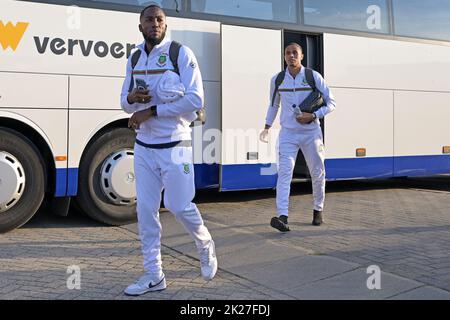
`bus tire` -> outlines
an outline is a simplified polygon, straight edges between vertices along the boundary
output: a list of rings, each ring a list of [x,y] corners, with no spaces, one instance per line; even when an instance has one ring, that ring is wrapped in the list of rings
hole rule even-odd
[[[0,198],[0,233],[10,231],[23,225],[33,217],[41,205],[44,198],[46,179],[46,170],[43,158],[34,144],[27,138],[17,131],[6,128],[0,127],[0,190],[3,194]],[[11,191],[13,187],[15,191]]]
[[[121,150],[133,149],[135,140],[135,134],[132,130],[125,128],[116,128],[104,133],[89,146],[82,158],[79,169],[78,188],[78,193],[76,200],[78,207],[88,216],[102,223],[110,225],[121,225],[131,223],[136,221],[136,205],[117,205],[112,203],[106,196],[102,189],[101,182],[101,169],[106,159],[112,154]]]

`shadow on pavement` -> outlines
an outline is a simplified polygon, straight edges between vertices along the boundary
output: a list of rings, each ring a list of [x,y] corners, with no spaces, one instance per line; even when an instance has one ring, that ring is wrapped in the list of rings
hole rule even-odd
[[[440,176],[415,178],[368,179],[362,180],[328,181],[326,188],[326,193],[340,193],[358,191],[365,191],[385,189],[421,189],[433,191],[450,191],[450,175],[444,175]],[[273,189],[220,192],[216,189],[210,189],[206,190],[197,190],[194,202],[199,203],[221,202],[228,203],[259,200],[266,199],[275,198],[277,192]],[[305,182],[296,182],[291,185],[291,195],[312,194],[311,181]]]
[[[384,179],[333,181],[327,181],[327,193],[341,193],[357,191],[365,191],[385,189],[420,189],[434,191],[450,191],[450,175],[418,178],[402,178]],[[80,211],[76,206],[71,205],[68,217],[63,217],[52,214],[50,208],[50,202],[46,199],[41,207],[31,220],[20,228],[39,228],[44,225],[51,228],[103,227],[107,226],[90,218]],[[205,190],[197,190],[194,202],[199,203],[234,203],[267,199],[273,199],[275,202],[276,191],[273,189],[220,192],[216,189],[209,189]],[[311,182],[301,182],[293,183],[291,187],[291,195],[312,194]],[[162,208],[161,212],[167,211]]]
[[[105,227],[105,225],[92,219],[87,216],[73,205],[71,204],[69,211],[68,217],[59,216],[52,213],[51,214],[50,203],[46,198],[37,213],[26,224],[21,227],[21,229],[36,228],[41,228],[44,226],[47,228],[68,228],[91,227]]]

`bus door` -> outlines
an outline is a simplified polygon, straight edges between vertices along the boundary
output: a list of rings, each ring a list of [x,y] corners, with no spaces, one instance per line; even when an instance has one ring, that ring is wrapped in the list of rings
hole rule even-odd
[[[300,44],[303,50],[304,58],[302,62],[302,65],[317,71],[323,75],[323,58],[322,49],[323,37],[319,35],[304,34],[296,32],[286,31],[285,29],[283,36],[284,43],[283,48],[284,48],[290,43],[294,42]],[[309,171],[303,154],[301,150],[299,150],[297,157],[293,175],[294,180],[310,179]],[[323,119],[320,119],[322,133],[324,133],[324,123]],[[286,67],[285,62],[284,65]]]
[[[220,175],[220,191],[272,188],[276,185],[277,172],[276,165],[276,141],[279,129],[278,118],[270,132],[269,143],[259,142],[259,134],[264,127],[266,114],[269,103],[270,79],[283,68],[282,43],[282,34],[281,30],[254,28],[226,25],[222,25],[221,29],[222,103],[222,122],[221,127],[222,133]]]

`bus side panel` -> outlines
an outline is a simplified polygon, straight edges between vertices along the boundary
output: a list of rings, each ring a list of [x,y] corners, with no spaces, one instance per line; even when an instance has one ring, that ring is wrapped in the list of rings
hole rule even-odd
[[[70,109],[109,110],[114,109],[121,110],[120,103],[120,96],[123,80],[122,78],[102,77],[76,76],[70,76]]]
[[[332,87],[331,89],[337,102],[337,109],[327,116],[325,122],[324,138],[326,157],[326,165],[327,179],[333,180],[337,179],[387,177],[392,176],[393,172],[393,92],[389,90],[349,89]],[[356,157],[357,148],[366,148],[366,157]]]
[[[20,118],[33,119],[25,123],[41,129],[38,131],[46,133],[44,139],[48,142],[48,146],[54,157],[67,155],[67,125],[68,121],[67,116],[67,110],[63,109],[49,109],[45,110],[18,108],[9,108],[8,111],[12,119],[16,119],[20,121]],[[56,169],[55,179],[55,196],[66,196],[67,174],[67,160],[59,161],[55,160],[54,164]],[[0,106],[0,116],[3,109]],[[14,130],[16,128],[10,128]]]
[[[351,36],[331,34],[324,34],[325,75],[329,85],[343,87],[400,90],[429,91],[445,91],[450,92],[450,81],[448,76],[450,72],[450,46],[442,46],[429,44]]]
[[[34,108],[57,109],[67,108],[68,102],[67,96],[68,92],[68,76],[18,73],[0,72],[1,95],[0,104],[0,108]]]
[[[450,114],[450,93],[427,92],[399,91],[395,93],[394,121],[395,127],[394,143],[395,147],[394,172],[396,176],[414,176],[444,173],[450,173],[450,154],[443,154],[443,146],[450,146],[450,132],[449,128]]]
[[[127,54],[134,44],[143,41],[138,29],[139,14],[81,8],[73,10],[68,10],[69,6],[16,1],[11,1],[5,5],[6,10],[5,19],[14,25],[18,22],[26,23],[27,27],[15,52],[10,51],[3,59],[5,64],[0,63],[0,69],[5,70],[27,72],[108,75],[120,76],[124,73]],[[2,4],[2,15],[4,9]]]
[[[366,133],[377,138],[382,137],[378,143],[383,148],[392,149],[391,153],[382,153],[374,156],[378,157],[394,156],[392,174],[397,176],[430,174],[449,171],[447,161],[442,154],[442,148],[449,144],[445,123],[449,118],[449,109],[445,107],[450,91],[450,82],[447,77],[450,72],[450,47],[429,44],[338,35],[324,34],[324,60],[326,80],[337,93],[337,110],[325,121],[325,142],[327,146],[328,166],[331,170],[331,178],[338,178],[343,175],[332,173],[339,169],[339,165],[331,165],[333,160],[341,158],[348,159],[355,156],[345,153],[338,141],[344,138],[338,134],[348,123],[353,136],[360,135],[353,126],[355,121],[367,124]],[[370,90],[380,89],[392,96],[392,101],[371,100],[375,97],[352,95],[353,102],[340,96],[339,91],[347,89]],[[347,111],[349,105],[369,105],[371,110],[353,117],[354,112]],[[379,177],[369,170],[361,173],[355,172],[354,177]],[[391,115],[387,117],[382,110],[391,109]],[[372,146],[367,152],[367,157],[372,157]],[[357,137],[352,137],[351,141],[360,143]],[[391,135],[391,141],[386,142],[387,135]],[[385,165],[389,164],[385,160],[379,160]],[[344,124],[339,127],[338,118]],[[380,116],[372,111],[381,111]],[[344,175],[349,177],[354,174],[349,173]],[[336,154],[336,150],[344,154]],[[363,163],[360,158],[357,163]],[[365,147],[359,145],[353,147]],[[355,165],[356,169],[361,165]],[[393,130],[389,129],[392,124]],[[421,114],[420,109],[425,115]]]
[[[78,169],[81,158],[86,147],[92,137],[102,128],[112,122],[117,120],[126,118],[128,116],[121,110],[70,110],[69,115],[70,119],[69,140],[68,152],[70,156],[68,160],[69,175],[68,182],[68,195],[73,196],[77,195]]]
[[[21,121],[21,116],[29,120],[26,123],[38,128],[45,135],[44,139],[48,142],[49,148],[54,156],[67,156],[67,130],[68,122],[67,118],[68,92],[68,76],[54,75],[33,74],[0,72],[1,95],[0,102],[0,110],[5,110],[14,115],[10,117]],[[67,172],[67,160],[61,161],[55,161],[56,174],[55,189],[55,196],[66,196]]]
[[[171,17],[167,17],[167,25],[168,23],[167,35],[169,39],[177,41],[184,45],[188,46],[194,53],[197,59],[201,72],[203,81],[207,81],[220,82],[220,22],[204,21],[189,19],[183,19]]]
[[[195,184],[197,189],[219,187],[219,166],[221,155],[221,131],[220,133],[221,120],[220,83],[211,81],[203,81],[205,97],[206,121],[204,125],[197,125],[192,128],[193,153],[195,168]]]
[[[276,163],[276,139],[272,138],[268,144],[260,141],[258,137],[264,126],[264,121],[269,103],[270,79],[282,69],[281,30],[274,30],[222,25],[222,145],[220,190],[227,190],[266,188],[270,188],[275,186],[277,170],[262,170],[268,164]],[[259,50],[258,54],[247,54],[255,51],[255,43],[264,44],[264,50]],[[277,120],[271,132],[274,133],[280,128]]]

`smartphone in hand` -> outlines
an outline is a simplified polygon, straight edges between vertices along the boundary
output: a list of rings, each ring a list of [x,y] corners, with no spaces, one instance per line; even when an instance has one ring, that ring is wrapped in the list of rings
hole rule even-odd
[[[144,80],[140,79],[135,79],[136,88],[139,90],[143,91],[148,89],[148,86]]]

